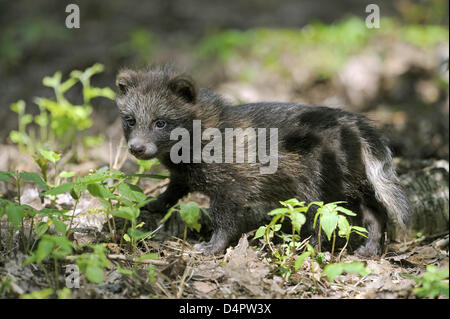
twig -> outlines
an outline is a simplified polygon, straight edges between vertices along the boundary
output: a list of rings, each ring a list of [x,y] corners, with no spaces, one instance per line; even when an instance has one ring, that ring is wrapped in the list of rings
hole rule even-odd
[[[180,284],[177,295],[177,299],[181,298],[182,294],[184,290],[185,282],[188,273],[188,269],[190,269],[190,263],[186,265]]]

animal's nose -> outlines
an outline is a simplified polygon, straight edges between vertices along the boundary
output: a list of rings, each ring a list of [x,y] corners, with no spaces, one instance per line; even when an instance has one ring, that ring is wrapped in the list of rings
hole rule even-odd
[[[146,149],[144,145],[140,144],[140,145],[131,144],[130,146],[129,144],[130,152],[134,155],[143,155],[141,154],[145,153],[145,149]]]

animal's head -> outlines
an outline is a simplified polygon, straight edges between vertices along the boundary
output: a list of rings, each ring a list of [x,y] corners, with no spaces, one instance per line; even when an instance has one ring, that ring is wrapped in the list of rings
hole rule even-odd
[[[118,73],[116,83],[119,93],[116,100],[122,120],[124,133],[130,152],[139,159],[148,159],[162,156],[170,151],[171,146],[177,141],[170,140],[170,134],[173,129],[180,127],[189,129],[192,125],[192,120],[197,97],[197,90],[191,78],[183,75],[177,75],[166,67],[144,71],[123,70]]]

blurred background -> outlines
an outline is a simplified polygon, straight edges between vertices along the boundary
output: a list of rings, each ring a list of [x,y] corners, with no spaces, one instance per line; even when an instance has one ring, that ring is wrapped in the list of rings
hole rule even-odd
[[[215,0],[87,1],[0,1],[0,121],[0,144],[12,144],[9,132],[18,128],[17,114],[10,110],[10,105],[20,99],[25,100],[27,113],[37,114],[39,110],[33,97],[52,97],[52,89],[43,85],[42,79],[60,70],[65,78],[74,69],[82,70],[98,62],[104,65],[104,71],[91,79],[96,86],[114,88],[115,75],[121,67],[141,67],[149,64],[171,62],[184,71],[191,73],[201,86],[214,89],[234,103],[262,101],[292,101],[307,104],[332,106],[366,114],[388,136],[395,155],[411,159],[448,159],[449,125],[448,63],[449,45],[447,0],[392,0],[383,1],[339,0],[263,0],[225,1]],[[89,134],[103,134],[106,141],[119,139],[122,133],[114,100],[96,97],[92,102],[94,122],[88,129]],[[70,3],[77,3],[80,9],[80,29],[68,29],[65,25],[67,14],[64,9]],[[366,5],[373,2],[380,7],[380,29],[366,27]],[[73,103],[82,103],[81,86],[76,85],[65,95]]]

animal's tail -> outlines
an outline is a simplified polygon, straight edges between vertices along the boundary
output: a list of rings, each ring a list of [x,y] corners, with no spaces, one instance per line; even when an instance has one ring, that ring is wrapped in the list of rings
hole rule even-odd
[[[369,142],[365,141],[362,145],[362,156],[365,166],[366,175],[374,190],[376,198],[386,209],[388,217],[391,221],[398,221],[399,225],[406,233],[411,213],[409,202],[400,184],[394,168],[391,152],[387,146],[380,142],[372,146]]]

